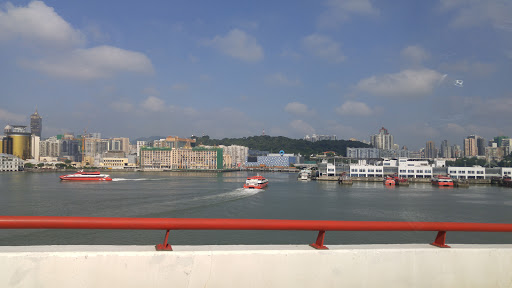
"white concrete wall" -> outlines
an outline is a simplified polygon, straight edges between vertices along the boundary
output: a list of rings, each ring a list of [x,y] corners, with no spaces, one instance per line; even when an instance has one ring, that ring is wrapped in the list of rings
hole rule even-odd
[[[0,287],[124,287],[334,287],[510,287],[512,282],[512,245],[453,245],[449,250],[422,244],[406,245],[357,245],[329,246],[330,250],[315,250],[307,246],[174,246],[175,251],[155,251],[153,246],[46,246],[0,247]]]

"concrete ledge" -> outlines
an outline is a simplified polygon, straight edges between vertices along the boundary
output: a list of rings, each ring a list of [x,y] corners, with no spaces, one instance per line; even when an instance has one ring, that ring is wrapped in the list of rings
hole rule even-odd
[[[510,287],[512,282],[512,245],[453,245],[449,250],[423,244],[396,245],[329,245],[330,250],[316,250],[304,245],[247,246],[243,245],[209,246],[173,246],[175,251],[155,251],[153,246],[18,246],[0,247],[0,287],[341,287]]]

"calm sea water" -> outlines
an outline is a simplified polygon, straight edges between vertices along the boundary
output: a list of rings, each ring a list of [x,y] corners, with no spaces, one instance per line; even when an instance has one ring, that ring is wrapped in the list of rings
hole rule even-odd
[[[255,173],[241,172],[221,173],[111,172],[112,182],[94,183],[60,182],[57,173],[0,173],[0,215],[135,217],[291,219],[324,220],[413,221],[430,221],[500,223],[512,223],[512,189],[492,186],[473,186],[469,188],[440,188],[425,184],[413,184],[408,187],[389,188],[379,183],[356,183],[352,186],[343,186],[333,182],[299,181],[296,174],[280,173],[261,173],[271,182],[266,190],[246,190],[241,188],[247,176]],[[0,230],[0,245],[122,244],[153,245],[162,242],[165,231],[62,230],[42,229],[38,230]],[[186,245],[209,244],[307,244],[314,242],[317,232],[302,231],[171,231],[170,243]],[[406,243],[429,243],[434,240],[436,232],[327,232],[325,244]],[[447,243],[512,243],[512,233],[488,233],[448,232]]]

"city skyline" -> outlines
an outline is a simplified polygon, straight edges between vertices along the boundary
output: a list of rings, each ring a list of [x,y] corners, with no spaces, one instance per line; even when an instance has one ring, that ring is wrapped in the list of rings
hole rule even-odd
[[[423,147],[427,141],[435,141],[437,148],[443,140],[462,146],[467,135],[480,135],[488,140],[499,135],[512,135],[511,94],[507,79],[512,73],[511,1],[434,1],[426,3],[329,0],[309,3],[297,3],[292,1],[247,3],[231,2],[170,3],[158,1],[148,5],[132,2],[110,2],[108,8],[103,2],[29,1],[0,2],[0,75],[4,81],[1,86],[0,125],[28,125],[35,106],[43,119],[42,138],[67,132],[92,131],[111,137],[185,136],[206,134],[213,138],[242,137],[265,134],[299,139],[307,135],[337,135],[338,139],[369,140],[382,126],[388,128],[396,143],[415,151]]]

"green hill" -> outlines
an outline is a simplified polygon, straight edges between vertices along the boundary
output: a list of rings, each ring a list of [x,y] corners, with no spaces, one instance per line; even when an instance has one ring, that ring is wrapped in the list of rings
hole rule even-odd
[[[274,137],[268,136],[255,136],[239,138],[210,139],[209,135],[201,137],[194,137],[197,145],[227,145],[239,145],[249,147],[249,149],[253,149],[263,151],[268,151],[272,153],[277,153],[281,150],[285,151],[285,153],[293,153],[308,156],[312,154],[316,154],[328,151],[332,151],[341,156],[346,156],[346,147],[357,148],[365,148],[370,146],[364,143],[358,141],[340,140],[327,140],[312,142],[301,139],[293,139],[281,136]]]

